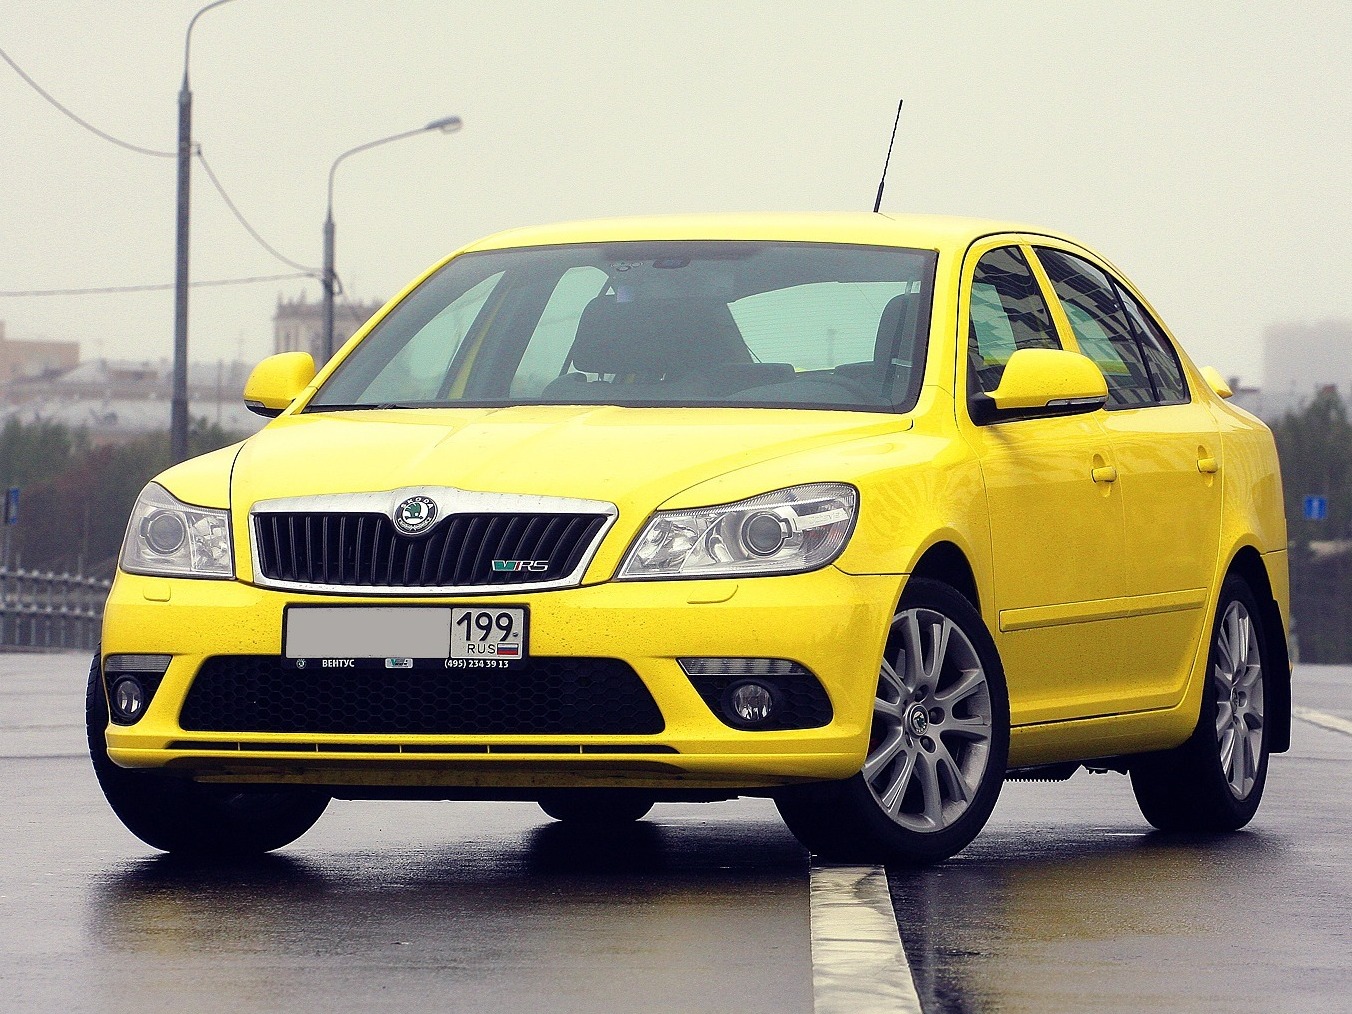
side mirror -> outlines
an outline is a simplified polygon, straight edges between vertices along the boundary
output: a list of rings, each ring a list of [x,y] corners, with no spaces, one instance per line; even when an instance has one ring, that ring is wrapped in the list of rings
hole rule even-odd
[[[1103,374],[1093,361],[1079,353],[1058,349],[1025,348],[1016,350],[1008,360],[998,388],[989,394],[974,394],[970,400],[974,422],[985,423],[1014,419],[1074,414],[1097,410],[1107,402],[1107,386]]]
[[[1208,385],[1220,398],[1227,399],[1233,397],[1234,392],[1231,387],[1222,376],[1217,369],[1211,366],[1206,366],[1201,369],[1201,374]]]
[[[287,352],[271,356],[263,360],[254,368],[245,384],[243,396],[246,407],[252,412],[267,417],[276,417],[289,406],[314,377],[316,370],[312,356],[305,352]]]

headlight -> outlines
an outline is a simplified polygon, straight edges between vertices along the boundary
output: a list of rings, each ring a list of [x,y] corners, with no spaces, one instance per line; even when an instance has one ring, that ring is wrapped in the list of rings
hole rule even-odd
[[[838,483],[820,483],[787,488],[728,505],[688,510],[657,512],[652,516],[627,553],[618,574],[618,579],[691,578],[783,574],[813,570],[829,563],[843,551],[854,525],[859,495],[853,487]]]
[[[127,572],[147,575],[213,578],[231,578],[234,572],[228,511],[191,506],[180,502],[159,485],[152,482],[141,493],[132,511],[120,558],[120,568]]]

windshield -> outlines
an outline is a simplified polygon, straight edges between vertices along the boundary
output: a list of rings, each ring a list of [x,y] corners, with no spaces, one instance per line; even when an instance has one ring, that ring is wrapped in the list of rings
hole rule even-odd
[[[624,406],[740,406],[908,411],[917,399],[928,331],[936,255],[933,251],[810,243],[661,241],[529,248],[466,254],[452,260],[395,307],[338,367],[304,410],[311,412],[347,408],[606,404]]]

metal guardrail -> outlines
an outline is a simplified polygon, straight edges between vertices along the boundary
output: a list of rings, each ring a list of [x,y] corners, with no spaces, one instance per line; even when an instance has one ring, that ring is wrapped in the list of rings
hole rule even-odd
[[[103,608],[111,582],[106,579],[66,573],[61,574],[0,567],[0,648],[55,648],[93,650],[99,641]]]

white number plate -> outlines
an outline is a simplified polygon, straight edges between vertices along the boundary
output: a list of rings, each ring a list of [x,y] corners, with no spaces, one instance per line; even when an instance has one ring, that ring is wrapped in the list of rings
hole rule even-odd
[[[524,607],[467,606],[463,607],[366,606],[336,607],[296,607],[288,608],[285,615],[283,656],[297,667],[403,669],[436,665],[448,668],[507,667],[526,659],[528,612]]]
[[[450,652],[448,666],[458,660],[479,660],[518,661],[526,657],[526,609],[518,607],[500,607],[472,606],[452,608]]]

